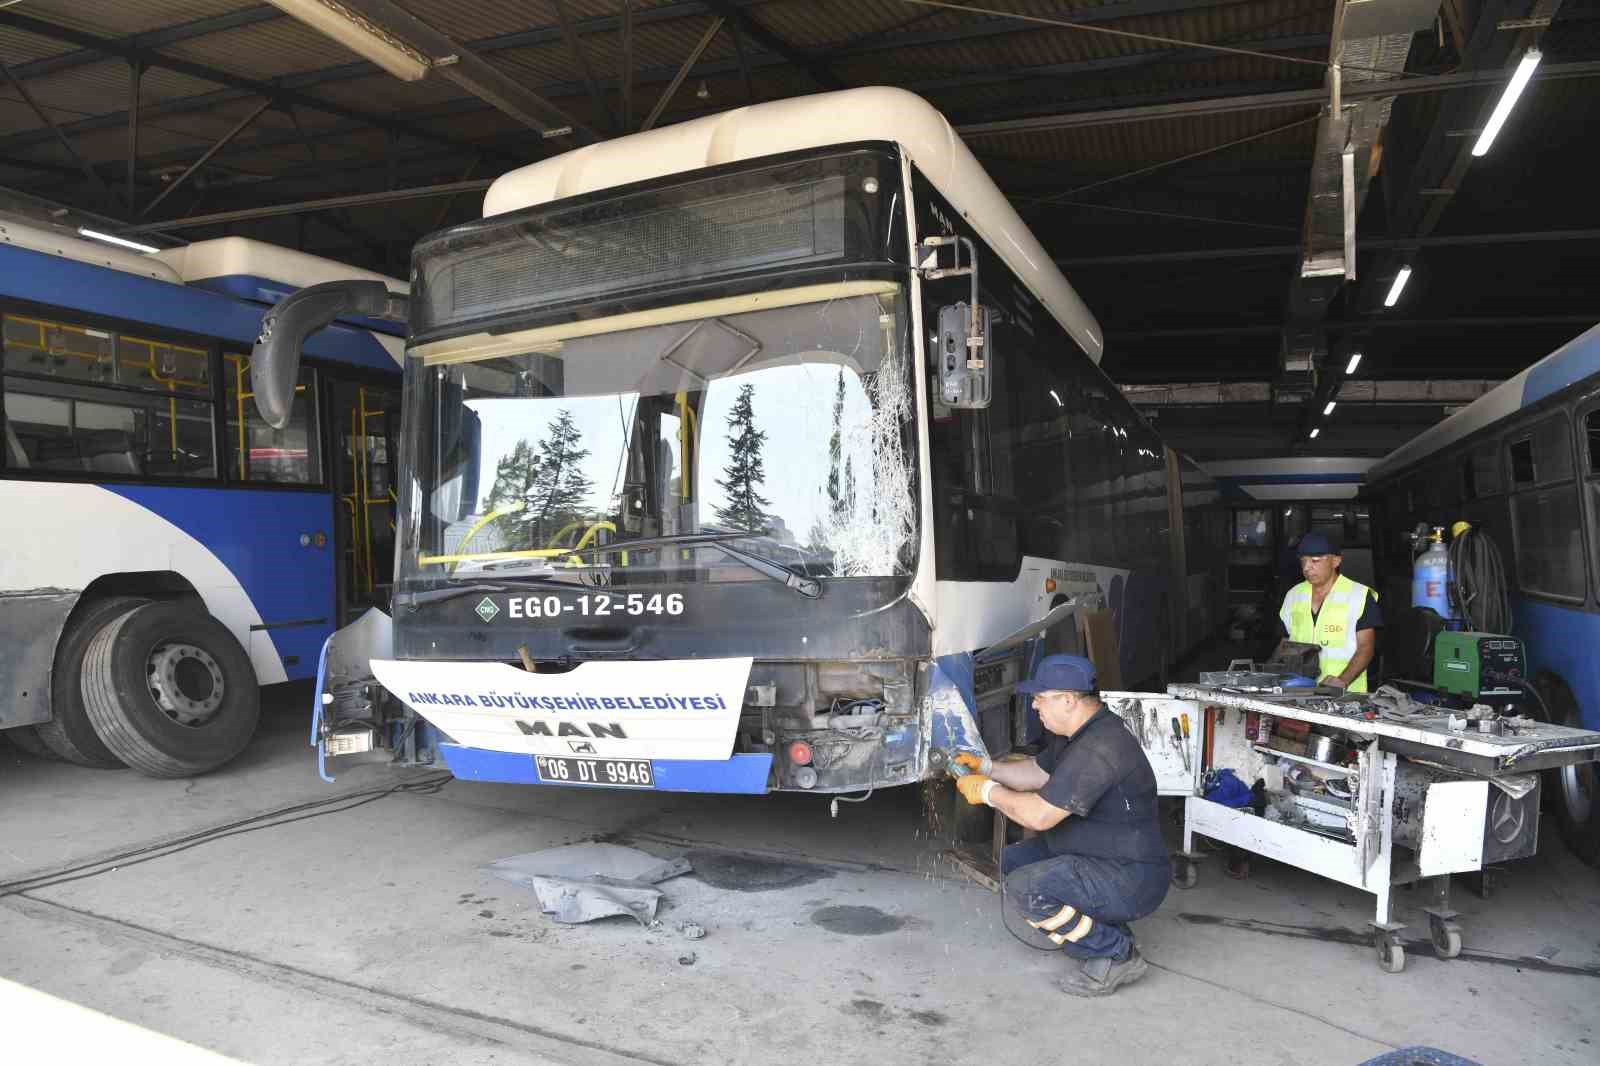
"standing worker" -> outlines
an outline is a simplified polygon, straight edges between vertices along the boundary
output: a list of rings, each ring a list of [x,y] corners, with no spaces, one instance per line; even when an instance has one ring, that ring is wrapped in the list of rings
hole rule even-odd
[[[1281,635],[1291,641],[1320,645],[1319,668],[1320,684],[1359,693],[1368,691],[1366,671],[1376,651],[1376,629],[1384,625],[1376,592],[1338,572],[1343,559],[1336,538],[1314,530],[1302,536],[1297,551],[1304,580],[1286,593],[1280,613]]]
[[[1155,777],[1139,742],[1100,698],[1093,664],[1079,655],[1046,656],[1031,679],[1017,685],[1018,692],[1033,693],[1033,705],[1052,741],[1035,759],[997,763],[969,752],[954,757],[969,773],[956,781],[965,800],[997,808],[1011,820],[1041,834],[1005,848],[1001,860],[1005,916],[1019,914],[1028,923],[1020,938],[1037,947],[1062,950],[1077,961],[1061,982],[1062,991],[1079,996],[1102,996],[1143,975],[1147,968],[1127,923],[1152,913],[1165,897],[1172,873],[1159,825]]]

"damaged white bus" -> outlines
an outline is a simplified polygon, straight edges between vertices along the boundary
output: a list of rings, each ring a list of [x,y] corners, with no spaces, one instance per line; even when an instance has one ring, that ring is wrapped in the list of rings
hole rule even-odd
[[[777,789],[840,793],[919,781],[938,772],[948,748],[1007,750],[1038,727],[1011,688],[1040,654],[1079,645],[1075,613],[1094,611],[1114,629],[1123,679],[1149,679],[1216,626],[1226,521],[1209,480],[1165,447],[1097,366],[1103,340],[1094,318],[948,123],[923,100],[896,89],[860,89],[751,107],[583,148],[503,175],[486,194],[483,219],[427,237],[415,248],[407,346],[393,619],[375,612],[330,640],[318,693],[318,757],[386,748],[406,763],[441,761],[463,779],[756,794]],[[311,289],[276,308],[255,351],[256,395],[269,422],[279,415],[302,337],[335,314],[381,313],[385,294],[356,283]]]

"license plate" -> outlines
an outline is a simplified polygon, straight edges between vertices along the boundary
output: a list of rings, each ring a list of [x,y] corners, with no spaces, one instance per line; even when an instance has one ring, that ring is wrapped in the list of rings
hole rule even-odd
[[[652,765],[649,760],[605,759],[536,756],[536,768],[542,782],[560,784],[595,785],[611,787],[654,788]]]

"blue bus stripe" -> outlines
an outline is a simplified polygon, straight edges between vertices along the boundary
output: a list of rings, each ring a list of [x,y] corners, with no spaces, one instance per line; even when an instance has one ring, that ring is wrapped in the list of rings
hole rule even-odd
[[[219,338],[247,347],[257,338],[265,309],[261,305],[242,302],[228,296],[7,245],[0,245],[0,290],[10,297]],[[394,372],[398,370],[394,359],[378,340],[365,331],[335,324],[309,337],[304,348],[309,355],[336,362]]]

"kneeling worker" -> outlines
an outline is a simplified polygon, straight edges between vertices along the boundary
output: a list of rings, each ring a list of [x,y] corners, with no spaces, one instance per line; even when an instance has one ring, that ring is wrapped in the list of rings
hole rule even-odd
[[[1062,990],[1077,996],[1102,996],[1143,975],[1147,968],[1127,923],[1155,912],[1167,893],[1172,869],[1159,825],[1155,776],[1139,742],[1099,698],[1093,665],[1081,656],[1053,655],[1042,660],[1033,678],[1018,685],[1016,691],[1033,693],[1033,705],[1051,736],[1048,747],[1032,760],[995,763],[971,753],[958,753],[955,760],[972,772],[956,781],[967,802],[985,803],[1002,811],[1009,819],[1042,834],[1007,847],[1001,858],[1005,912],[1027,920],[1022,939],[1041,948],[1059,948],[1078,961],[1062,981]]]

